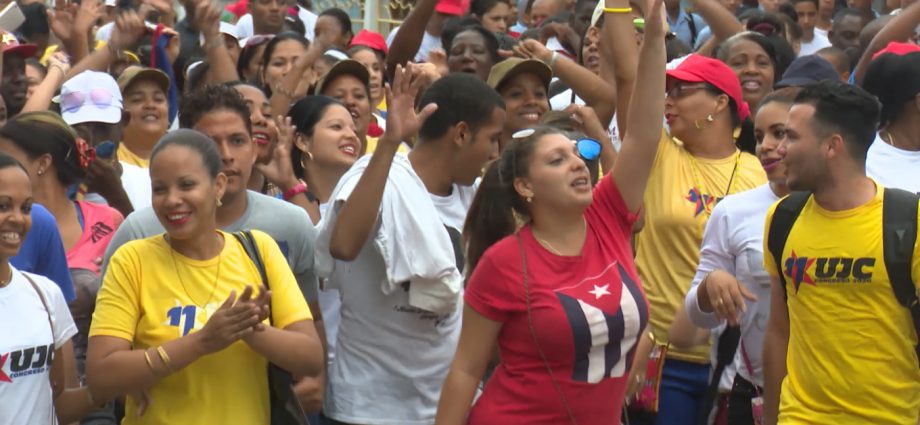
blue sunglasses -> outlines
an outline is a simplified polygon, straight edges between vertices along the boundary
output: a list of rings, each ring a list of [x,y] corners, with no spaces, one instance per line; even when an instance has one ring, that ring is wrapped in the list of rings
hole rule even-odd
[[[581,138],[574,142],[581,158],[586,161],[593,161],[598,159],[601,152],[602,147],[600,142],[592,138],[584,137],[586,138]],[[535,133],[534,129],[530,128],[517,131],[512,135],[512,139],[520,139],[528,137]]]

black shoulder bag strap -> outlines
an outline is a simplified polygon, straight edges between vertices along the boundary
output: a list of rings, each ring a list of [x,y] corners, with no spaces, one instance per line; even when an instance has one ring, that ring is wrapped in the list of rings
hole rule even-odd
[[[722,376],[727,366],[732,363],[740,341],[740,327],[736,326],[727,326],[719,336],[717,344],[716,364],[712,372],[708,388],[704,396],[703,407],[699,412],[697,423],[701,425],[708,425],[713,408],[717,406],[717,400],[719,392],[719,385]]]
[[[911,273],[911,266],[917,234],[918,195],[905,191],[896,189],[885,189],[883,208],[883,242],[884,262],[894,294],[900,304],[909,310],[916,330],[920,334],[920,306]],[[916,350],[920,359],[920,344]]]
[[[303,408],[293,390],[293,378],[291,373],[270,362],[268,368],[268,375],[270,398],[271,425],[309,425]],[[259,271],[263,286],[263,290],[271,290],[265,266],[253,234],[248,230],[233,233],[234,237],[238,240],[251,260]],[[269,323],[273,326],[273,313],[270,308],[269,315]]]
[[[786,282],[783,269],[783,253],[787,239],[796,220],[810,197],[811,193],[807,192],[792,192],[785,198],[779,201],[771,220],[770,228],[767,238],[768,255],[772,255],[783,291],[784,298],[788,298],[786,286]]]
[[[693,13],[688,9],[685,11],[688,17],[688,21],[689,27],[691,34],[691,41],[690,46],[691,50],[695,48],[696,43],[698,35],[697,29]]]

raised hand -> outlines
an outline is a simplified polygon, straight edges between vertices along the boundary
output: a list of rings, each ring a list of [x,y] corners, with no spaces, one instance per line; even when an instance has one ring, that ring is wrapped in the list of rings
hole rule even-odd
[[[293,146],[293,142],[295,135],[295,130],[292,124],[290,117],[285,117],[278,115],[274,121],[278,129],[277,134],[277,142],[271,152],[270,160],[266,163],[256,163],[255,167],[269,182],[277,186],[283,190],[289,189],[298,184],[298,179],[294,172],[290,157]]]
[[[253,332],[256,325],[261,322],[262,314],[261,307],[250,300],[254,289],[248,285],[237,301],[236,291],[232,291],[227,299],[209,319],[201,331],[197,333],[204,351],[209,354],[220,351]]]
[[[216,4],[209,0],[199,0],[195,6],[194,20],[192,24],[204,35],[207,41],[214,37],[219,36],[219,26],[221,11]]]
[[[583,106],[575,104],[570,104],[565,110],[565,112],[572,114],[572,118],[579,126],[585,135],[600,140],[607,137],[607,129],[601,123],[594,109],[589,106]]]
[[[396,146],[403,141],[416,135],[425,120],[437,110],[438,105],[434,104],[424,105],[420,111],[415,111],[415,101],[423,81],[419,76],[421,72],[419,68],[412,69],[397,65],[394,75],[393,83],[387,87],[388,113],[386,123],[386,130],[380,140],[380,144],[389,144]]]
[[[74,37],[87,37],[90,32],[97,21],[104,15],[103,2],[99,0],[83,0],[80,5],[77,11],[72,30]]]
[[[71,67],[70,61],[67,55],[62,51],[58,50],[51,55],[48,59],[48,64],[47,69],[58,68],[62,72],[62,76],[66,76]]]
[[[551,61],[553,55],[553,51],[549,49],[543,44],[536,40],[532,39],[528,39],[515,46],[513,50],[517,56],[527,59],[536,59],[545,62]]]
[[[54,35],[64,43],[73,40],[74,30],[74,23],[78,10],[78,5],[64,0],[57,0],[53,10],[47,10],[48,22],[50,28]]]
[[[136,12],[128,10],[115,17],[115,24],[110,41],[114,49],[123,50],[131,50],[140,40],[146,32],[146,24]]]

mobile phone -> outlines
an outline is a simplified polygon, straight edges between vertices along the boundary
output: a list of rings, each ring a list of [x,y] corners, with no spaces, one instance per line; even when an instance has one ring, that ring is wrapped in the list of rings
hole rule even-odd
[[[0,11],[0,28],[1,28],[9,32],[13,32],[19,28],[24,23],[26,19],[17,2],[14,1],[10,3]]]

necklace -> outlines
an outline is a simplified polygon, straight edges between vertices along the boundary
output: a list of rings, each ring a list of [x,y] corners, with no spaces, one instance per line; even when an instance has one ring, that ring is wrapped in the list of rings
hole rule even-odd
[[[211,301],[214,295],[218,283],[222,260],[223,249],[222,248],[218,256],[218,260],[217,269],[212,287],[207,299],[203,304],[197,302],[191,295],[180,274],[175,254],[175,250],[170,245],[170,254],[174,264],[174,269],[182,287],[184,292],[191,302],[202,309],[206,309],[206,307]],[[164,235],[168,243],[169,240],[168,235]]]
[[[690,159],[691,167],[694,180],[694,187],[701,198],[704,196],[704,188],[701,183],[699,166],[694,156],[685,150],[685,151]],[[735,161],[727,186],[721,198],[723,198],[731,192],[733,181],[740,163],[741,151],[736,152]],[[707,217],[711,215],[715,202],[707,202],[705,199],[701,199],[702,205]]]
[[[531,228],[531,232],[535,238],[539,242],[553,253],[559,256],[565,256],[561,252],[554,248],[549,242],[542,238],[540,238]],[[583,218],[583,231],[586,235],[586,222]]]
[[[886,130],[885,133],[887,134],[888,138],[887,142],[892,146],[892,147],[897,148],[895,141],[891,132]]]

